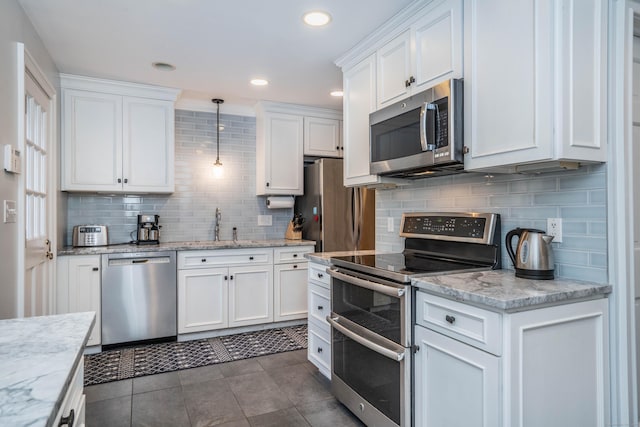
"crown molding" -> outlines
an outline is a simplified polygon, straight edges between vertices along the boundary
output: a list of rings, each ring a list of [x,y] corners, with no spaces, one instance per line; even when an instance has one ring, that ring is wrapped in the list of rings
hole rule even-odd
[[[143,98],[172,101],[175,102],[182,90],[177,89],[145,84],[119,81],[67,74],[60,73],[60,84],[62,89],[72,89],[92,91],[124,96],[137,96]]]

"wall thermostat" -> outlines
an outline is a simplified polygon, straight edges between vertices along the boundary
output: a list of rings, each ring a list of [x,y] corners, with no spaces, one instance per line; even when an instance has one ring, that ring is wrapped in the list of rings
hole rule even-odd
[[[21,173],[21,151],[15,148],[10,144],[6,144],[4,147],[4,167],[5,171],[12,173]]]

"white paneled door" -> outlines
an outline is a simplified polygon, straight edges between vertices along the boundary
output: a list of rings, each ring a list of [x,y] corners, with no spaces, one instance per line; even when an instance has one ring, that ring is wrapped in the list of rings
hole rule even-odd
[[[55,299],[53,249],[52,234],[55,215],[53,198],[55,186],[53,166],[54,128],[53,90],[29,56],[25,54],[24,91],[24,140],[22,148],[24,155],[21,181],[22,185],[21,205],[23,214],[24,234],[24,254],[23,259],[24,267],[23,286],[20,303],[24,317],[53,314],[55,310],[54,303]]]

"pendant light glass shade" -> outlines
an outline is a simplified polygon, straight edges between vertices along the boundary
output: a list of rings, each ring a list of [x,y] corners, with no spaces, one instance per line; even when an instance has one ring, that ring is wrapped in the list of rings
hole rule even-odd
[[[222,162],[221,164],[219,156],[220,134],[219,136],[220,128],[220,104],[225,101],[221,99],[212,99],[213,103],[217,104],[217,122],[216,126],[217,140],[217,153],[216,160],[213,166],[213,172],[215,178],[221,178],[224,172]]]

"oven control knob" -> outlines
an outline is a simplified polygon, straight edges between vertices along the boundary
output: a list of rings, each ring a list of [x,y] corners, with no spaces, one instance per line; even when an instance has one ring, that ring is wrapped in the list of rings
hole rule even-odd
[[[359,408],[360,412],[364,412],[365,407],[364,403],[359,403]]]

